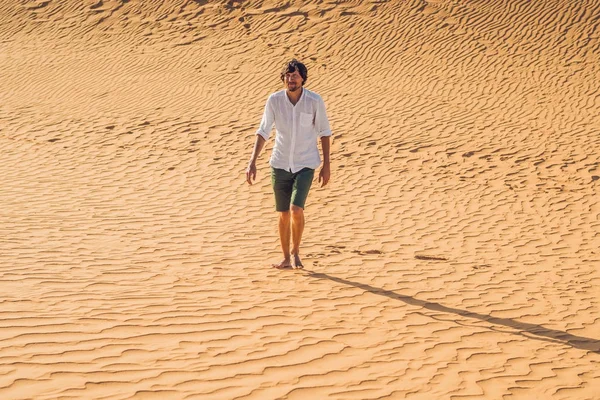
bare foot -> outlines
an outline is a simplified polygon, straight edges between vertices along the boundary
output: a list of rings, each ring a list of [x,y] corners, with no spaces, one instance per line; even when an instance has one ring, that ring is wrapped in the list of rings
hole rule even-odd
[[[285,259],[279,263],[275,264],[272,265],[273,268],[282,269],[291,269],[292,267],[292,263],[291,265],[290,259]]]
[[[297,269],[303,269],[303,267],[304,267],[298,254],[295,254],[294,256],[293,267]]]

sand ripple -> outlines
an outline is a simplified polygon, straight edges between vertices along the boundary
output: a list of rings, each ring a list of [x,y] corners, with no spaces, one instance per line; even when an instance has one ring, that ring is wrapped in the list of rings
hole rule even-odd
[[[237,1],[11,0],[0,4],[0,298],[0,398],[5,399],[171,399],[324,399],[436,398],[597,399],[600,382],[600,219],[599,52],[598,1],[555,2],[444,0],[311,2]],[[281,272],[267,268],[279,255],[265,153],[260,159],[258,184],[248,188],[243,175],[266,96],[279,88],[279,65],[292,55],[308,62],[310,87],[325,97],[334,133],[332,182],[328,188],[313,190],[309,199],[304,243],[305,271]]]

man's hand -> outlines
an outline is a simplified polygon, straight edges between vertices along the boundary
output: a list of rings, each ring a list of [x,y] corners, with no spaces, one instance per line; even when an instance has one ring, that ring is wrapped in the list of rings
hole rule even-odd
[[[257,180],[256,179],[256,166],[254,162],[251,162],[248,166],[246,170],[246,179],[248,183],[248,184],[252,185],[253,181]]]
[[[319,182],[322,182],[321,187],[323,187],[329,182],[330,178],[330,167],[329,163],[327,163],[323,165],[319,174]]]

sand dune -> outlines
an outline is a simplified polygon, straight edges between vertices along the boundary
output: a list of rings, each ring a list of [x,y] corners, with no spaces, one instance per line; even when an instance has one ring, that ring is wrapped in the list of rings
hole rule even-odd
[[[0,394],[1,399],[381,399],[600,399],[600,91],[600,1],[445,0],[305,2],[301,1],[11,0],[0,3]],[[332,184],[310,192],[303,248],[305,271],[277,271],[267,267],[280,256],[267,163],[272,141],[259,159],[258,183],[248,188],[243,174],[267,95],[281,88],[278,73],[282,63],[295,56],[310,67],[307,87],[325,98],[334,135]]]

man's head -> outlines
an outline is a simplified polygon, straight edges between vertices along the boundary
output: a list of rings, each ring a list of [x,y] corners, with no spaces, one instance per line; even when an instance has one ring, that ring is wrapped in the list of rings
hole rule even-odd
[[[308,77],[307,74],[307,70],[306,66],[302,63],[295,59],[290,60],[292,61],[285,63],[280,75],[282,81],[286,87],[286,89],[292,92],[298,90],[305,84]]]

